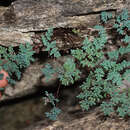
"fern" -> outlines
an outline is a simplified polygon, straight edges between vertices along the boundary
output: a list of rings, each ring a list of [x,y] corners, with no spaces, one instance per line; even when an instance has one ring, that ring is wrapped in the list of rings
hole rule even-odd
[[[71,82],[73,85],[74,81],[75,81],[79,79],[80,78],[80,74],[81,72],[77,69],[75,64],[73,60],[73,59],[68,58],[66,62],[63,64],[62,73],[59,73],[59,78],[62,84],[66,86],[70,84]]]
[[[56,120],[58,115],[61,113],[61,110],[56,107],[53,108],[53,109],[50,110],[52,111],[44,113],[46,114],[46,118],[47,117],[51,120]]]
[[[130,62],[125,60],[123,60],[119,62],[120,57],[122,57],[126,54],[130,52],[129,36],[126,35],[124,39],[122,41],[126,43],[126,47],[119,47],[119,49],[109,52],[107,52],[108,58],[101,62],[100,62],[97,67],[96,61],[93,66],[91,65],[92,68],[89,75],[86,79],[86,80],[80,87],[82,91],[77,97],[80,99],[80,104],[82,108],[82,109],[86,110],[90,109],[91,106],[96,105],[99,101],[101,104],[101,108],[105,115],[110,115],[111,113],[116,111],[119,115],[120,116],[124,117],[126,115],[130,115],[130,108],[129,99],[126,93],[120,93],[120,92],[118,88],[122,83],[122,79],[130,79],[130,69],[127,68],[130,66]],[[106,37],[104,32],[101,26],[97,26],[94,28],[99,29],[99,34],[101,41],[100,39],[99,43],[96,37],[93,42],[90,42],[87,37],[84,43],[83,50],[80,49],[80,52],[78,49],[72,51],[72,54],[81,64],[85,56],[89,56],[85,60],[87,61],[93,58],[93,56],[98,49],[98,54],[102,54],[100,58],[104,55],[102,51],[103,48],[105,43],[106,43],[106,39],[103,38]],[[120,23],[121,22],[127,23],[123,21],[125,20],[129,20],[127,18],[127,12],[123,12],[118,19],[120,18],[121,19]],[[101,102],[102,100],[103,99],[107,97],[108,94],[110,97],[110,101],[104,102],[106,101]],[[85,54],[83,58],[80,58],[80,54],[81,56],[83,52],[84,54],[84,50],[86,50],[87,54]],[[129,27],[124,24],[121,30],[125,29],[125,27]],[[90,66],[89,62],[86,62],[85,66]],[[95,55],[97,62],[99,58]],[[92,48],[95,47],[94,49]]]
[[[118,30],[117,31],[117,32],[122,35],[124,34],[124,30],[126,27],[129,31],[130,29],[130,22],[128,14],[128,10],[126,9],[124,9],[122,13],[118,16],[117,15],[116,22],[113,27]]]
[[[107,43],[107,35],[104,27],[100,25],[95,26],[94,29],[98,32],[98,36],[97,36],[91,41],[86,37],[82,44],[80,48],[75,49],[71,50],[72,58],[68,58],[60,67],[54,68],[50,64],[46,64],[44,68],[40,69],[48,81],[50,80],[55,73],[57,73],[59,80],[61,84],[66,86],[72,84],[76,81],[81,78],[81,72],[78,68],[84,69],[87,73],[85,81],[80,86],[81,91],[77,97],[80,101],[79,102],[83,110],[89,110],[93,106],[100,102],[101,108],[105,115],[110,115],[113,111],[120,115],[119,116],[123,117],[127,115],[130,116],[130,103],[129,105],[130,100],[129,96],[127,92],[120,92],[119,87],[124,79],[130,80],[130,62],[125,60],[124,57],[126,54],[130,53],[130,38],[127,33],[130,28],[130,22],[127,9],[126,9],[118,16],[117,16],[115,25],[113,27],[122,35],[123,39],[121,39],[124,45],[119,46],[116,50],[109,52],[104,53],[103,49]],[[10,78],[8,78],[8,81],[13,84],[15,83],[15,80],[10,77],[16,76],[19,81],[21,77],[21,70],[27,68],[34,60],[33,56],[34,52],[31,45],[28,43],[24,45],[20,44],[19,49],[17,54],[11,46],[7,48],[0,46],[0,70],[3,69],[9,73]],[[50,56],[53,56],[57,60],[61,55],[56,45],[56,41],[52,41],[51,38],[53,34],[53,30],[51,27],[42,37],[42,42]],[[51,104],[53,108],[48,112],[45,113],[48,118],[55,121],[60,112],[62,111],[55,105],[60,101],[51,94],[53,93],[48,93],[46,90],[45,94],[44,101]],[[105,24],[112,16],[111,14],[106,12],[101,12],[101,19]],[[0,74],[0,81],[3,77],[3,74]],[[108,99],[109,96],[109,101],[104,101],[104,99]]]
[[[103,12],[101,12],[101,21],[104,21],[102,22],[107,23],[108,20],[112,18],[112,13],[109,13],[105,11]]]
[[[100,76],[98,79],[97,77],[97,82],[95,82],[95,74],[91,72],[87,78],[86,77],[86,81],[79,87],[83,90],[82,91],[77,97],[82,101],[80,101],[80,105],[82,108],[82,109],[86,110],[90,109],[91,106],[96,105],[97,101],[98,102],[103,98],[102,93],[102,88],[103,90],[102,86],[102,82],[103,83],[101,79],[100,81]],[[97,73],[96,71],[95,73]],[[100,71],[99,72],[100,74]]]
[[[42,40],[43,44],[46,48],[46,51],[51,52],[49,54],[50,56],[54,55],[55,58],[57,58],[61,56],[60,52],[59,52],[57,47],[56,46],[56,41],[51,41],[51,37],[53,34],[53,29],[52,28],[48,29],[48,30],[45,35],[46,36],[42,35]]]
[[[53,74],[56,72],[50,64],[46,64],[44,68],[41,69],[41,70],[46,78],[46,82],[47,82],[51,79]]]
[[[104,55],[101,49],[103,48],[107,40],[106,37],[106,33],[103,27],[101,26],[95,26],[95,29],[99,30],[99,36],[101,37],[97,38],[96,38],[92,41],[94,42],[90,42],[86,36],[86,38],[83,42],[82,45],[83,43],[82,49],[78,49],[74,50],[71,51],[72,56],[73,56],[80,61],[80,62],[83,67],[87,65],[89,67],[94,67],[96,64],[97,63],[102,59]]]
[[[77,50],[71,50],[71,52],[72,56],[73,56],[80,61],[81,61],[85,58],[87,54],[85,53],[84,52],[84,51],[80,49],[75,49]]]
[[[119,53],[122,55],[126,54],[130,52],[130,44],[129,44],[125,47],[120,47],[119,49]]]
[[[101,81],[105,74],[102,68],[98,68],[94,71],[97,83],[99,81]]]
[[[34,53],[34,51],[32,51],[32,46],[28,43],[27,43],[24,45],[20,44],[19,48],[19,52],[17,55],[14,51],[12,46],[9,46],[9,48],[7,48],[0,46],[0,55],[1,59],[3,59],[5,63],[1,62],[1,68],[2,68],[8,72],[10,77],[11,77],[14,73],[19,81],[21,77],[21,71],[19,70],[26,68],[30,65],[30,63],[34,61],[34,58],[32,57]],[[15,80],[11,79],[13,78],[8,78],[9,82],[9,83],[14,84],[15,84]]]
[[[108,57],[112,60],[113,60],[117,61],[119,56],[123,55],[122,56],[125,54],[129,53],[130,51],[130,44],[129,44],[125,47],[119,47],[119,49],[117,50],[112,51],[107,53]]]
[[[46,103],[47,100],[53,107],[50,111],[51,112],[46,112],[45,115],[46,113],[46,117],[47,117],[51,120],[56,120],[58,115],[62,112],[61,111],[60,109],[56,107],[55,103],[56,101],[56,103],[60,101],[59,100],[55,98],[52,94],[53,93],[48,93],[46,90],[45,93],[46,97],[43,97],[43,99]]]
[[[126,115],[130,116],[130,103],[129,105],[130,100],[126,95],[126,93],[119,94],[121,93],[117,92],[113,91],[115,92],[112,94],[112,97],[110,101],[108,102],[103,102],[101,105],[101,107],[105,115],[109,115],[116,110],[115,109],[115,108],[118,104],[118,107],[116,111],[119,115],[119,116],[124,117]]]
[[[125,79],[129,81],[130,81],[130,69],[128,69],[124,71],[123,76],[122,74],[123,79]]]
[[[82,44],[80,48],[75,49],[71,50],[71,55],[74,57],[71,59],[67,59],[64,64],[60,67],[55,69],[48,66],[44,70],[44,75],[46,75],[46,77],[50,77],[53,73],[58,73],[58,77],[61,83],[62,84],[66,86],[70,84],[72,84],[80,78],[81,73],[77,67],[78,65],[78,68],[80,64],[81,69],[86,69],[87,67],[87,73],[85,81],[84,81],[80,87],[81,91],[77,97],[80,101],[79,102],[83,110],[88,110],[93,106],[98,103],[102,104],[100,106],[105,115],[109,115],[114,112],[116,112],[119,116],[123,117],[127,115],[130,116],[130,99],[128,96],[127,92],[122,92],[122,94],[119,90],[120,85],[121,86],[123,80],[125,79],[130,80],[130,72],[129,65],[130,67],[130,62],[125,60],[124,56],[130,52],[130,43],[129,45],[130,40],[127,31],[130,27],[129,20],[128,21],[129,17],[126,9],[120,14],[122,15],[117,16],[115,25],[113,27],[117,29],[117,32],[122,35],[123,39],[122,38],[123,45],[120,45],[116,50],[109,52],[104,52],[103,49],[104,49],[106,44],[107,44],[107,35],[105,30],[103,26],[99,25],[95,26],[94,30],[98,31],[98,36],[96,37],[91,41],[86,37]],[[50,42],[52,34],[52,30],[50,30],[43,38],[43,43],[44,41],[47,48],[48,53],[49,51],[49,55],[54,55],[52,54],[57,53],[58,49],[55,49],[54,48],[54,52],[52,51],[54,47],[55,48],[56,44],[55,42]],[[52,103],[54,107],[54,109],[49,113],[47,113],[47,116],[52,119],[55,118],[58,113],[58,109],[56,109],[54,103]],[[101,15],[101,19],[105,24],[112,16],[110,13],[104,12]],[[104,99],[108,99],[109,96],[109,100],[104,101]]]
[[[126,35],[125,36],[124,40],[123,38],[122,41],[126,43],[130,43],[130,36]]]

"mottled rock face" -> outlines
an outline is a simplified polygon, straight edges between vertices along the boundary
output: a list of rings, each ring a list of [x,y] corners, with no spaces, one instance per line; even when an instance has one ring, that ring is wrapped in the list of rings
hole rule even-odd
[[[129,9],[129,0],[123,1],[125,0],[70,0],[11,0],[13,1],[9,7],[0,6],[0,45],[8,46],[10,45],[14,46],[18,46],[21,43],[25,44],[24,43],[28,42],[32,44],[33,44],[32,36],[33,37],[35,37],[36,32],[44,31],[49,28],[51,27],[56,28],[72,28],[85,27],[85,32],[88,27],[90,28],[100,23],[100,15],[101,11],[107,10],[113,13],[114,14],[119,11],[123,8],[125,7]],[[76,46],[77,48],[79,45],[79,40],[72,42],[74,38],[70,34],[70,38],[69,45],[66,41],[62,44],[59,42],[57,46],[61,48],[65,48],[65,45],[69,48]],[[36,82],[31,82],[31,85],[24,81],[22,81],[21,86],[20,84],[21,88],[24,86],[30,91],[31,90],[33,85],[37,83],[37,80],[35,80],[31,79]],[[7,93],[12,91],[7,89],[6,94],[7,94],[11,96],[20,93],[23,89],[19,89],[15,91],[13,89],[13,93],[14,94]],[[35,71],[40,73],[39,67],[37,65],[37,70]],[[39,79],[39,74],[38,77],[32,76],[32,78],[37,79]],[[88,33],[84,32],[83,31],[83,35]],[[36,70],[34,68],[31,70]],[[32,72],[35,74],[35,72],[33,71]],[[82,31],[81,29],[81,33],[82,35]],[[27,79],[26,82],[28,78],[24,78]]]
[[[77,115],[81,115],[78,117],[82,116],[83,117],[77,119],[73,119],[66,121],[65,117],[69,116],[70,119],[71,115],[67,114],[64,111],[64,119],[59,119],[51,124],[50,122],[48,126],[46,126],[47,122],[46,124],[45,120],[37,122],[26,128],[23,130],[129,130],[130,126],[130,119],[125,120],[116,116],[114,112],[111,117],[105,117],[101,111],[100,110],[98,106],[97,108],[93,109],[86,113],[84,112],[77,112]]]
[[[24,32],[32,31],[43,30],[50,27],[72,27],[77,25],[73,25],[74,23],[78,21],[78,19],[74,19],[74,17],[77,17],[90,15],[95,13],[96,11],[97,13],[104,10],[114,10],[120,8],[118,7],[123,8],[123,0],[118,1],[112,0],[108,2],[107,2],[104,0],[101,1],[97,0],[66,0],[68,1],[60,0],[55,1],[53,0],[40,0],[36,1],[32,0],[18,0],[14,2],[13,2],[10,8],[4,15],[5,20],[7,24],[12,24],[11,26],[15,25],[14,26],[14,30],[16,30]],[[81,22],[79,17],[79,21],[81,25],[85,23]],[[86,22],[90,22],[86,20],[83,21]]]
[[[30,38],[32,35],[29,34],[36,31],[42,31],[51,27],[57,28],[62,27],[66,28],[71,27],[75,27],[84,26],[91,27],[99,23],[100,22],[100,18],[99,16],[101,11],[108,10],[113,12],[118,11],[125,7],[129,8],[128,7],[128,2],[124,2],[124,0],[116,0],[118,1],[112,0],[108,0],[110,1],[104,0],[66,0],[68,1],[62,0],[17,0],[12,2],[10,6],[3,9],[2,10],[0,6],[0,36],[0,44],[7,46],[10,44],[14,45],[14,46],[19,43],[32,42]],[[11,39],[12,40],[9,40],[11,36],[9,32],[14,33],[15,30],[15,33]],[[27,37],[25,38],[24,38],[25,33],[29,33]],[[19,36],[18,39],[14,38],[19,34],[20,34],[20,38]],[[1,37],[5,37],[5,40],[1,39]],[[7,41],[6,39],[7,36]]]

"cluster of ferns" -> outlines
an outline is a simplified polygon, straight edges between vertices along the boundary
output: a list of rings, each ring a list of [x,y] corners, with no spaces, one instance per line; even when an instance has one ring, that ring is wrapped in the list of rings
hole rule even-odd
[[[117,15],[115,19],[115,23],[112,28],[117,31],[119,38],[122,37],[121,41],[122,45],[118,46],[116,50],[105,52],[103,51],[107,44],[108,44],[107,40],[107,33],[105,29],[102,25],[98,25],[94,26],[94,30],[98,32],[98,36],[94,38],[91,42],[87,36],[81,44],[81,47],[76,49],[71,49],[71,54],[73,58],[68,58],[62,66],[57,68],[53,68],[48,62],[43,69],[42,67],[41,70],[48,81],[52,76],[52,75],[56,73],[58,74],[58,78],[61,84],[65,86],[74,84],[78,80],[81,78],[82,72],[79,70],[89,68],[89,73],[84,81],[80,87],[81,91],[77,96],[80,105],[83,110],[89,110],[90,108],[98,103],[100,103],[101,110],[103,111],[105,115],[109,115],[113,112],[115,112],[122,117],[126,116],[130,116],[130,95],[127,91],[120,93],[119,87],[121,86],[124,79],[129,80],[130,78],[130,61],[128,61],[124,58],[130,51],[130,36],[127,34],[130,29],[130,22],[128,14],[128,10],[124,9],[121,14]],[[0,46],[0,62],[0,69],[4,69],[9,73],[10,77],[14,74],[20,81],[21,75],[21,69],[26,68],[34,61],[33,54],[34,56],[35,51],[33,51],[32,46],[28,43],[25,45],[20,44],[19,48],[19,52],[16,54],[11,46],[7,48]],[[53,34],[53,28],[50,28],[42,37],[43,45],[50,56],[55,58],[56,61],[61,55],[56,45],[56,41],[52,41],[51,38]],[[57,117],[62,111],[55,105],[60,101],[54,97],[51,93],[45,92],[44,100],[48,100],[53,107],[50,112],[46,112],[46,116],[55,121]],[[112,14],[108,12],[101,12],[101,22],[104,26],[108,21],[113,18]],[[15,80],[11,78],[7,79],[11,84],[15,84]],[[102,100],[108,98],[109,96],[109,100]],[[2,63],[3,60],[7,62]],[[80,65],[80,69],[78,68]]]

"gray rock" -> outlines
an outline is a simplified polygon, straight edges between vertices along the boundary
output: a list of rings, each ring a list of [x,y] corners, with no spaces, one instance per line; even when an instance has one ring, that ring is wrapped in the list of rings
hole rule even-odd
[[[14,87],[10,85],[8,85],[5,89],[5,90],[4,94],[0,100],[1,101],[8,99],[13,99],[19,97],[25,96],[32,93],[36,92],[37,88],[34,86],[38,84],[38,81],[40,77],[42,74],[41,69],[43,65],[37,62],[36,62],[32,64],[25,70],[25,71],[22,76],[21,80],[16,82],[15,86]]]
[[[3,94],[0,100],[1,101],[8,99],[14,99],[16,98],[25,96],[36,92],[37,91],[39,86],[42,86],[47,89],[49,86],[54,87],[55,87],[55,82],[57,81],[58,77],[58,75],[56,74],[47,82],[46,83],[46,79],[43,74],[41,70],[43,68],[44,68],[46,63],[50,63],[53,67],[53,68],[60,67],[62,65],[61,62],[65,62],[66,59],[70,57],[71,56],[65,56],[58,59],[55,63],[53,59],[50,59],[45,62],[43,61],[42,63],[37,61],[37,60],[27,68],[23,74],[21,79],[19,80],[21,81],[17,81],[14,87],[10,85],[9,85],[5,88],[4,95]]]
[[[91,27],[100,23],[100,12],[106,10],[107,10],[114,13],[117,11],[115,10],[119,11],[124,8],[124,7],[129,8],[128,1],[124,2],[124,0],[116,0],[118,1],[113,0],[109,0],[109,2],[105,0],[100,0],[102,1],[96,0],[66,0],[68,1],[60,0],[56,0],[58,1],[52,0],[36,0],[38,1],[30,0],[19,0],[12,2],[11,6],[5,9],[1,9],[4,10],[0,14],[0,44],[6,46],[10,44],[14,46],[16,46],[16,44],[28,42],[32,42],[31,39],[32,32],[41,31],[45,30],[51,27],[56,28],[65,27],[63,28],[68,28],[73,27],[71,28],[83,26],[86,27]],[[9,33],[13,33],[13,37],[11,38],[12,35]],[[3,37],[2,33],[3,35],[4,33],[4,39]],[[18,37],[16,36],[19,35]]]

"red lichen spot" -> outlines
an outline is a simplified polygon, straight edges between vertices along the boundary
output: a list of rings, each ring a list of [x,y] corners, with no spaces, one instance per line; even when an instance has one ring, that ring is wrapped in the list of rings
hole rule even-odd
[[[2,69],[0,72],[0,74],[3,74],[3,78],[4,79],[0,80],[0,88],[3,88],[7,86],[8,84],[8,80],[5,78],[9,77],[8,73],[4,70]]]

